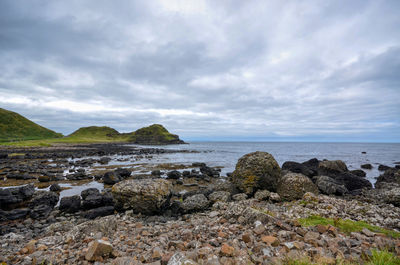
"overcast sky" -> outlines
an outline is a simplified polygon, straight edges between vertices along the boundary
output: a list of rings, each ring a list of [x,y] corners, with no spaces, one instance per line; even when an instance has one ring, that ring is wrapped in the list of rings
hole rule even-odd
[[[155,123],[161,123],[185,140],[282,140],[333,141],[400,141],[400,1],[361,0],[275,1],[203,1],[199,0],[121,1],[72,1],[1,0],[0,5],[0,107],[15,111],[50,129],[67,134],[82,126],[107,125],[125,133]]]

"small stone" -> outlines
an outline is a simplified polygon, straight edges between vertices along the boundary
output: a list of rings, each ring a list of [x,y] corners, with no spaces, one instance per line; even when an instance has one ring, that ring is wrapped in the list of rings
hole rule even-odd
[[[242,240],[246,243],[252,242],[251,241],[251,236],[248,234],[243,234],[242,236]]]
[[[32,240],[31,241],[30,240],[26,246],[27,250],[28,248],[28,254],[31,254],[36,251],[36,247],[35,246],[37,242],[36,240]]]
[[[269,198],[270,194],[271,193],[267,190],[260,190],[255,193],[254,198],[258,200],[258,201],[267,200]]]
[[[277,247],[280,243],[278,239],[279,238],[277,238],[273,236],[262,236],[261,239],[263,242],[268,244],[274,247]]]
[[[229,256],[233,256],[234,250],[234,248],[233,247],[228,245],[229,244],[224,243],[223,245],[222,243],[221,250],[222,251],[220,251],[222,255]]]
[[[316,226],[317,231],[321,234],[325,233],[328,229],[328,226],[319,224],[317,225]]]
[[[219,213],[218,211],[212,211],[211,213],[210,211],[209,217],[212,218],[216,217],[220,214]]]
[[[278,193],[271,192],[270,195],[270,197],[269,197],[272,202],[280,202],[281,200],[281,198]]]
[[[159,247],[155,247],[152,252],[152,258],[156,260],[161,259],[162,255],[162,253],[161,255],[162,251]]]
[[[304,241],[307,243],[311,243],[314,242],[319,239],[320,235],[319,233],[310,231],[306,233],[304,237]]]
[[[258,235],[262,234],[263,232],[264,234],[265,228],[263,225],[259,225],[254,228],[254,232]]]
[[[361,232],[365,235],[369,237],[371,237],[375,236],[375,233],[371,232],[369,229],[365,228],[363,228]]]
[[[248,196],[246,195],[248,194],[242,193],[238,193],[240,194],[236,194],[232,196],[232,199],[235,201],[241,201],[246,200]]]
[[[108,242],[103,240],[95,240],[97,241],[93,241],[93,242],[89,248],[85,256],[85,259],[91,261],[95,260],[97,257],[101,257],[109,255],[112,251],[113,249],[111,243]]]

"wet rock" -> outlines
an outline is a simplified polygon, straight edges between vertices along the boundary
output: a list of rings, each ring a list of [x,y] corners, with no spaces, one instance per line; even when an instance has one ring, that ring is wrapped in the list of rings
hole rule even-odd
[[[205,164],[200,166],[200,172],[205,175],[211,177],[216,177],[216,178],[220,176],[220,170],[215,169],[207,166]]]
[[[282,166],[282,170],[286,170],[295,173],[300,173],[306,176],[311,177],[315,175],[316,173],[315,171],[309,168],[303,164],[291,161],[286,161]]]
[[[179,179],[182,175],[182,173],[176,170],[174,170],[167,173],[167,178],[170,179]]]
[[[384,182],[389,183],[396,183],[400,184],[400,170],[398,169],[391,169],[387,170],[382,174],[379,176],[377,180],[375,185],[380,185],[378,184]]]
[[[366,177],[366,173],[362,170],[352,170],[348,172],[350,172],[350,173],[360,177]]]
[[[131,172],[127,169],[125,168],[119,168],[115,170],[115,172],[121,179],[125,179],[131,176]]]
[[[82,172],[83,171],[79,171],[73,174],[70,174],[66,175],[66,178],[69,180],[82,180],[91,178],[91,176],[87,175],[84,171]]]
[[[79,195],[77,195],[73,196],[65,197],[61,198],[60,203],[59,210],[63,212],[72,213],[74,213],[80,210],[81,206],[81,199]]]
[[[389,169],[390,169],[392,168],[386,165],[381,164],[378,166],[378,170],[381,171],[385,171]]]
[[[208,200],[204,194],[196,194],[185,199],[183,202],[181,207],[183,208],[185,212],[189,212],[200,211],[207,209],[209,205],[209,201]]]
[[[337,175],[348,171],[346,164],[342,161],[340,160],[336,160],[328,161],[330,160],[320,161],[318,168],[318,174],[320,175],[324,175],[332,177]]]
[[[31,218],[35,219],[46,218],[47,218],[57,203],[59,199],[59,195],[53,192],[47,191],[39,191],[34,193],[34,195],[30,203],[31,212],[30,213]]]
[[[107,157],[103,157],[99,159],[99,163],[103,165],[104,165],[108,164],[111,160],[111,158]]]
[[[369,164],[365,164],[361,165],[361,168],[366,169],[372,169],[373,168],[371,164],[367,163]]]
[[[313,171],[313,175],[317,175],[318,171],[318,169],[320,161],[316,158],[313,158],[309,160],[302,163],[305,166],[309,169]]]
[[[112,188],[112,194],[116,202],[116,208],[125,210],[130,209],[137,213],[150,214],[158,213],[168,205],[171,194],[172,186],[169,181],[161,179],[135,179],[133,180],[126,180],[115,184]]]
[[[0,210],[0,221],[22,219],[29,215],[30,209],[26,208],[19,208],[21,209],[16,209],[8,211],[6,211]]]
[[[366,178],[357,176],[348,172],[344,172],[334,177],[335,180],[342,184],[350,191],[352,191],[365,188],[369,189],[372,188],[372,185]]]
[[[61,191],[61,189],[60,185],[56,183],[57,184],[52,184],[49,189],[51,190],[49,191],[56,192]]]
[[[114,214],[114,206],[103,206],[105,207],[100,207],[92,209],[89,210],[84,212],[82,215],[85,218],[90,219],[94,219],[98,217],[106,216]]]
[[[92,242],[85,256],[85,259],[91,261],[93,261],[97,259],[95,258],[104,257],[110,255],[113,249],[111,243],[103,240],[97,240],[93,242]]]
[[[111,185],[113,185],[121,181],[122,180],[118,174],[114,171],[110,171],[112,172],[107,172],[104,174],[102,179],[103,179],[104,184]]]
[[[318,188],[309,178],[302,174],[298,173],[288,173],[279,180],[277,191],[281,198],[288,200],[294,200],[302,198],[306,192],[311,192],[318,195]]]
[[[92,194],[86,195],[82,201],[82,208],[85,209],[91,209],[99,207],[108,206],[113,206],[114,202],[113,203],[113,198],[111,193],[106,193],[102,194],[98,193],[94,193]]]
[[[319,176],[317,177],[316,178],[316,184],[319,190],[323,193],[329,195],[336,195],[341,196],[347,193],[348,193],[348,191],[346,187],[335,180],[334,179],[327,176]]]
[[[264,152],[254,152],[243,156],[239,159],[237,164],[235,170],[232,175],[232,181],[236,186],[240,190],[248,194],[252,194],[259,189],[264,189],[272,191],[275,191],[277,186],[278,181],[280,178],[281,171],[279,165],[271,154]]]
[[[31,185],[27,185],[19,187],[14,188],[0,189],[0,209],[4,209],[7,210],[15,208],[17,205],[32,198],[33,195],[35,191],[34,185],[30,184]]]

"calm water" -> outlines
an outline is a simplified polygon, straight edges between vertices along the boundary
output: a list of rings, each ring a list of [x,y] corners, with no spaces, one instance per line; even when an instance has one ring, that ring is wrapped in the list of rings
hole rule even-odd
[[[245,154],[256,151],[266,151],[273,155],[280,165],[287,161],[303,162],[312,158],[334,160],[339,159],[344,161],[350,170],[359,169],[361,164],[370,163],[375,167],[371,170],[363,170],[367,173],[367,177],[373,184],[376,178],[381,173],[377,170],[378,164],[384,164],[390,166],[394,166],[394,162],[400,162],[400,144],[386,143],[298,143],[264,142],[193,142],[187,145],[178,145],[162,146],[160,148],[169,149],[201,151],[198,153],[186,153],[164,154],[159,156],[155,156],[151,162],[162,163],[168,162],[175,163],[181,163],[204,162],[211,166],[223,166],[222,175],[233,171],[238,159]],[[368,152],[363,155],[362,152]]]

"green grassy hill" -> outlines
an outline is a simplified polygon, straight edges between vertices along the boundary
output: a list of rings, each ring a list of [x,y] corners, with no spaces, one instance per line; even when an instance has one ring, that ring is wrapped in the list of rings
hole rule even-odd
[[[111,137],[115,137],[119,135],[118,131],[112,128],[105,126],[101,127],[95,126],[91,126],[89,127],[84,127],[80,128],[68,136],[69,137],[81,137],[86,138],[90,137],[94,138]]]
[[[172,144],[180,144],[185,143],[181,140],[180,140],[178,135],[173,134],[169,133],[166,128],[159,124],[153,124],[153,125],[139,129],[136,131],[130,134],[131,136],[128,141],[137,144],[155,145]]]
[[[62,137],[62,134],[57,133],[53,131],[43,127],[31,121],[17,113],[0,108],[0,142],[16,141],[25,140],[35,140],[42,139],[57,138]]]

